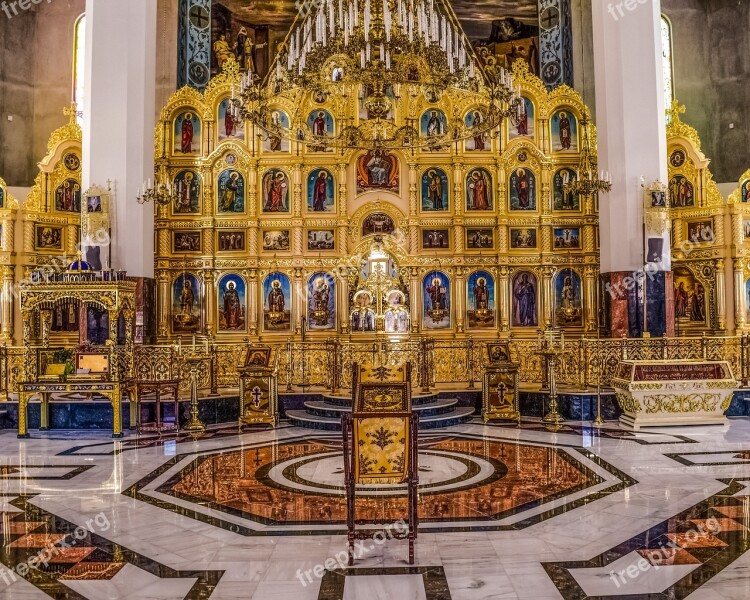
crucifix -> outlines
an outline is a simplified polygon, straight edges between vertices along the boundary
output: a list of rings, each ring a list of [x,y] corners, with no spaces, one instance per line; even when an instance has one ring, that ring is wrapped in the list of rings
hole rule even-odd
[[[252,389],[251,394],[253,398],[253,403],[256,409],[260,407],[260,405],[262,394],[262,390],[257,386]]]

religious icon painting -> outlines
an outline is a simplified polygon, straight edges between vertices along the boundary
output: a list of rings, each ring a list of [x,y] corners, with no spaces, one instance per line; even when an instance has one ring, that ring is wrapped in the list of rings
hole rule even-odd
[[[307,325],[310,330],[331,330],[336,328],[336,281],[329,273],[318,272],[310,276],[307,285]]]
[[[5,207],[5,192],[3,188],[1,186],[0,188],[0,209]]]
[[[307,184],[308,210],[315,212],[331,212],[335,211],[335,181],[330,171],[323,168],[317,168],[311,171],[308,177]]]
[[[396,227],[394,222],[391,217],[383,213],[373,213],[364,218],[362,225],[362,235],[363,237],[376,234],[394,234]]]
[[[741,185],[741,201],[744,203],[750,202],[750,180],[745,180]],[[0,202],[0,208],[2,205]]]
[[[172,251],[175,253],[201,253],[201,231],[173,231],[173,244]]]
[[[519,167],[511,173],[509,186],[510,194],[510,210],[527,210],[531,211],[536,210],[536,179],[534,174],[530,169]]]
[[[530,228],[510,228],[510,248],[513,250],[536,249],[538,247],[537,238],[537,233],[536,229]]]
[[[472,130],[474,134],[465,141],[465,148],[468,151],[482,151],[491,149],[489,140],[487,136],[485,121],[485,118],[479,109],[473,109],[468,112],[464,119],[464,125],[468,130]]]
[[[475,250],[494,249],[494,230],[491,228],[467,228],[465,238],[466,250]]]
[[[522,100],[515,115],[511,116],[509,123],[509,138],[511,139],[524,136],[533,138],[535,131],[535,110],[532,101],[526,97],[522,97]]]
[[[410,318],[408,309],[406,305],[406,295],[400,290],[395,289],[390,291],[386,295],[386,307],[384,317],[384,328],[386,333],[408,333],[410,328]]]
[[[223,231],[221,230],[217,232],[217,236],[218,252],[232,252],[245,251],[246,245],[246,235],[245,231]]]
[[[563,109],[555,112],[550,120],[551,136],[551,144],[553,152],[578,152],[578,128],[577,119],[570,110]]]
[[[281,169],[271,169],[264,174],[262,181],[262,213],[285,213],[290,211],[290,188],[288,175]]]
[[[66,169],[70,171],[77,171],[80,167],[81,163],[80,159],[77,154],[71,152],[67,152],[63,157],[63,163]]]
[[[448,178],[445,172],[441,168],[433,167],[428,169],[422,174],[421,183],[421,206],[423,212],[436,212],[449,210],[449,199]]]
[[[196,214],[200,213],[200,194],[201,188],[200,177],[197,172],[190,170],[185,170],[178,173],[174,181],[174,188],[175,198],[173,206],[173,214]]]
[[[422,324],[424,329],[449,329],[451,326],[451,295],[450,280],[446,274],[438,271],[434,271],[426,275],[423,281],[423,313]]]
[[[312,135],[312,139],[330,137],[334,136],[334,120],[330,113],[324,109],[316,109],[311,112],[307,119],[307,125]],[[307,146],[313,152],[318,152],[333,151],[333,148],[322,145],[317,145],[313,143]]]
[[[219,142],[226,139],[245,140],[245,134],[244,125],[232,114],[231,107],[231,98],[226,98],[220,104],[218,110],[218,117],[217,128]]]
[[[218,199],[218,213],[237,213],[244,212],[245,208],[245,181],[243,176],[239,171],[232,169],[228,169],[219,174],[217,195]]]
[[[577,180],[577,175],[575,171],[569,168],[562,168],[557,171],[553,178],[553,209],[560,210],[580,211],[580,196],[565,187]]]
[[[466,179],[466,211],[487,211],[493,209],[493,203],[492,178],[490,174],[486,169],[480,168],[474,168],[468,172]]]
[[[750,240],[750,219],[743,219],[743,242],[746,242]]]
[[[569,269],[557,274],[555,281],[555,326],[581,326],[583,322],[582,319],[582,305],[581,280],[579,274]]]
[[[95,306],[88,306],[86,312],[86,339],[89,344],[96,345],[102,345],[106,344],[110,334],[109,329],[109,316],[106,309]]]
[[[695,201],[694,196],[694,188],[691,182],[685,176],[677,174],[671,178],[669,184],[669,189],[670,203],[672,207],[678,208],[694,206]]]
[[[536,327],[538,323],[537,310],[537,278],[532,272],[526,271],[519,271],[514,277],[512,283],[512,314],[511,325],[514,327]]]
[[[201,148],[201,122],[195,112],[190,110],[185,110],[178,115],[174,122],[174,141],[173,150],[174,154],[196,154],[200,152]]]
[[[687,239],[693,243],[700,243],[711,242],[715,240],[714,225],[712,219],[705,219],[701,220],[687,222]]]
[[[678,149],[672,152],[670,156],[669,161],[671,166],[677,168],[683,165],[686,159],[686,155],[683,151]]]
[[[674,313],[676,321],[701,325],[705,324],[707,317],[707,301],[705,288],[687,268],[678,268],[673,271],[674,293]]]
[[[286,251],[290,250],[290,230],[265,230],[263,233],[263,251]]]
[[[262,148],[263,152],[289,152],[290,148],[290,143],[288,138],[290,125],[290,121],[289,117],[285,111],[279,109],[271,111],[271,118],[269,126],[263,137]]]
[[[291,286],[289,278],[284,273],[276,272],[268,275],[263,281],[262,291],[263,295],[263,330],[270,332],[291,332]]]
[[[172,329],[174,333],[195,333],[200,331],[201,321],[201,310],[202,294],[198,278],[193,273],[182,273],[174,281],[172,287]]]
[[[495,326],[495,282],[493,276],[486,271],[480,271],[472,272],[467,281],[467,302],[466,306],[467,314],[467,326],[470,328],[490,328]]]
[[[246,287],[245,280],[240,276],[236,274],[228,274],[221,278],[218,285],[218,331],[244,331],[246,326]]]
[[[72,212],[79,213],[81,209],[81,187],[79,182],[74,179],[65,179],[57,188],[55,192],[55,206],[56,210],[64,212]]]
[[[387,191],[398,193],[399,189],[399,162],[396,156],[383,149],[372,150],[358,158],[356,163],[357,193],[360,194],[369,191],[376,190]]]
[[[569,228],[554,228],[554,249],[581,249],[581,241],[580,228],[574,227]]]
[[[421,245],[423,250],[434,250],[436,249],[449,250],[451,237],[449,228],[439,228],[435,229],[421,229]]]
[[[335,229],[307,230],[307,247],[309,251],[328,251],[335,250]]]
[[[38,250],[62,250],[63,244],[63,228],[61,227],[42,224],[35,224],[35,248]]]
[[[373,298],[372,293],[367,289],[356,291],[352,299],[353,310],[350,315],[350,325],[352,332],[370,332],[375,331],[375,312],[373,309]]]
[[[442,110],[433,108],[425,111],[422,115],[420,121],[420,132],[422,136],[430,138],[431,137],[438,137],[444,135],[448,129],[448,124],[446,115]]]

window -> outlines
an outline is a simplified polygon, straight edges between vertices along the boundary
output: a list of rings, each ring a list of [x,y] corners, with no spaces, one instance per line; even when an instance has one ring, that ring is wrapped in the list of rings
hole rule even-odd
[[[81,15],[75,22],[74,31],[73,75],[73,95],[72,99],[76,104],[78,113],[82,113],[84,106],[85,83],[84,79],[85,71],[85,33],[86,29],[85,22],[85,15]],[[78,115],[78,122],[82,125],[82,117]]]
[[[661,30],[662,62],[663,82],[665,105],[668,110],[670,108],[674,97],[673,65],[672,54],[672,29],[671,24],[666,16],[662,15],[661,20]]]

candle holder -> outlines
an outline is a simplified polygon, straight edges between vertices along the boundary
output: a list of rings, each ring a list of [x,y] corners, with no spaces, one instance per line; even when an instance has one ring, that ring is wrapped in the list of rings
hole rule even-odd
[[[200,355],[196,354],[192,354],[185,357],[185,361],[189,365],[190,371],[190,395],[191,393],[190,419],[189,423],[183,428],[190,432],[204,432],[207,426],[199,419],[198,390],[198,367],[204,358]]]
[[[548,328],[544,332],[540,331],[538,337],[538,350],[534,353],[541,356],[544,361],[548,380],[550,400],[548,412],[544,416],[542,421],[554,428],[559,428],[563,420],[558,410],[555,371],[555,366],[559,361],[559,357],[564,351],[564,336],[563,332]]]

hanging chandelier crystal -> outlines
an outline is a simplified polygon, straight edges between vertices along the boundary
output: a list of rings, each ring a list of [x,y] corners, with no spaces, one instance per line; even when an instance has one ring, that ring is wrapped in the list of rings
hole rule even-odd
[[[269,73],[263,80],[251,72],[242,75],[239,96],[233,95],[233,116],[240,121],[249,120],[269,136],[301,142],[317,149],[380,148],[412,149],[422,147],[434,149],[446,148],[452,143],[480,135],[497,136],[504,118],[515,119],[521,109],[520,88],[514,86],[511,75],[503,69],[481,67],[451,7],[433,0],[324,0],[304,17],[298,17],[280,48]],[[316,98],[342,100],[357,94],[367,116],[358,123],[344,118],[335,135],[317,135],[305,122],[293,130],[282,126],[272,117],[276,100],[282,96],[293,99],[298,92],[310,92]],[[421,134],[418,119],[403,118],[401,124],[396,124],[393,114],[395,101],[407,96],[413,105],[421,96],[430,104],[436,104],[446,91],[456,93],[462,98],[475,97],[476,116],[470,126],[456,113],[441,130],[428,136]]]
[[[606,193],[611,191],[612,187],[609,172],[598,173],[596,161],[592,153],[589,132],[589,127],[590,121],[588,112],[585,112],[581,121],[582,135],[582,145],[578,169],[579,177],[573,180],[568,180],[563,186],[564,192],[589,197],[599,193]]]

